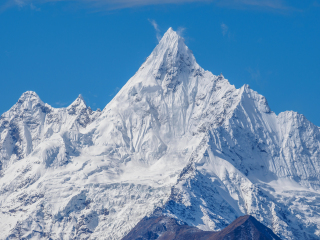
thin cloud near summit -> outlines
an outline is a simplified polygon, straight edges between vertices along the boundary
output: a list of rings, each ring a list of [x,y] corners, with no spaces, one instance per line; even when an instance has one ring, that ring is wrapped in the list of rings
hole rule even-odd
[[[156,36],[159,43],[161,39],[161,37],[160,30],[158,26],[158,25],[155,20],[151,19],[148,19],[148,20],[152,25],[154,28],[156,32]]]

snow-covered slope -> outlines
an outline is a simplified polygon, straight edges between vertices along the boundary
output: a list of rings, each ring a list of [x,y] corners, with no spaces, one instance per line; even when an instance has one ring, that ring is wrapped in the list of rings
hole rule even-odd
[[[286,112],[277,115],[271,111],[265,98],[252,90],[246,85],[238,90],[222,76],[216,76],[200,67],[181,37],[170,28],[146,61],[102,112],[93,112],[84,102],[81,96],[67,108],[55,109],[41,101],[35,93],[26,91],[12,108],[0,117],[0,157],[1,163],[0,194],[0,229],[4,229],[3,239],[31,238],[36,239],[121,239],[146,215],[151,214],[158,206],[164,214],[205,230],[221,230],[239,216],[247,214],[253,215],[283,239],[320,239],[320,162],[319,158],[320,142],[319,129],[298,113]]]

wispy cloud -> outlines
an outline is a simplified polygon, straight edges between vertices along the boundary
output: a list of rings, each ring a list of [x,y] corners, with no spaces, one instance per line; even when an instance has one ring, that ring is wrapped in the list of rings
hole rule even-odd
[[[258,83],[260,81],[261,77],[260,70],[258,69],[253,70],[250,66],[249,68],[247,68],[248,73],[250,74],[252,79]]]
[[[30,5],[30,9],[36,11],[41,11],[41,9],[37,7],[32,3]]]
[[[267,79],[269,77],[272,75],[272,71],[264,71],[262,74],[259,68],[254,68],[248,67],[246,70],[249,74],[251,77],[251,82],[255,84],[261,88],[264,88],[268,84]],[[250,81],[250,77],[248,80]]]
[[[320,3],[316,1],[314,1],[313,4],[314,7],[320,7]]]
[[[178,27],[177,32],[178,35],[182,37],[183,37],[184,33],[186,30],[186,28],[184,27]]]
[[[64,107],[69,106],[72,102],[73,101],[67,102],[63,102],[59,101],[54,104],[59,107]]]
[[[156,32],[156,36],[159,43],[161,39],[161,37],[160,30],[158,26],[158,25],[155,20],[151,19],[148,19],[148,20],[152,25],[154,28]]]
[[[223,36],[225,36],[227,34],[229,29],[227,25],[223,23],[222,22],[221,27]]]
[[[70,2],[84,4],[91,7],[107,10],[126,8],[142,6],[150,5],[169,4],[177,4],[197,2],[201,2],[212,3],[218,6],[225,7],[236,7],[245,8],[250,7],[269,10],[287,10],[291,8],[286,4],[285,0],[7,0],[7,2],[1,6],[1,10],[6,9],[15,6],[23,7],[32,5],[35,6],[51,2]]]
[[[222,34],[223,36],[228,38],[228,40],[233,40],[234,42],[235,38],[235,34],[229,30],[229,25],[228,27],[225,23],[221,23],[220,28],[221,26]]]
[[[118,87],[117,87],[112,90],[114,91],[110,93],[109,96],[109,97],[113,97],[119,92],[120,88]]]
[[[282,0],[224,0],[222,1],[217,1],[218,4],[222,6],[237,7],[252,7],[264,9],[284,10],[288,10],[290,7]]]

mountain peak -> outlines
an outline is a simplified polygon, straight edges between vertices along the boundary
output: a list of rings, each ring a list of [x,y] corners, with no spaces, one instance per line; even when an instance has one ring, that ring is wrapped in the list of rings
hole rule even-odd
[[[84,101],[84,99],[82,95],[80,94],[79,94],[77,99]]]
[[[79,112],[83,109],[87,109],[88,107],[81,94],[79,94],[79,95],[73,103],[69,106],[67,108],[69,114],[73,115]]]
[[[37,92],[31,91],[27,91],[23,93],[20,97],[18,101],[18,103],[21,103],[27,101],[39,100],[41,101],[39,96],[35,93]]]
[[[156,53],[161,52],[161,50],[170,50],[174,52],[175,51],[183,51],[181,52],[189,51],[191,52],[185,44],[184,42],[184,38],[182,37],[175,31],[170,27],[164,35],[160,41],[158,45],[155,49]]]
[[[87,105],[82,95],[80,94],[79,94],[75,101],[67,108],[82,107],[83,109],[83,107],[87,108]]]
[[[200,66],[197,64],[192,52],[185,44],[183,36],[182,38],[179,34],[171,28],[169,28],[151,54],[140,68],[136,75],[130,81],[129,85],[149,86],[160,85],[165,92],[173,90],[174,92],[177,86],[184,81],[188,81],[189,77],[187,77],[196,70],[201,70]]]
[[[172,29],[174,28],[170,27],[169,28],[166,33],[171,32],[177,33]]]
[[[45,105],[37,94],[33,91],[27,91],[22,94],[17,102],[13,107],[13,109],[28,109],[30,110],[38,106],[43,106]]]
[[[168,39],[172,41],[180,40],[184,40],[183,39],[176,31],[175,32],[171,26],[167,31],[162,38],[160,42],[163,40],[167,40]]]

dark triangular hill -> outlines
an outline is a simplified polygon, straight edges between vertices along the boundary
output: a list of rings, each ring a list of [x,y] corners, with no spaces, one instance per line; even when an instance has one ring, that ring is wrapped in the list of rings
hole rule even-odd
[[[207,231],[203,231],[195,227],[192,227],[180,222],[176,219],[164,216],[157,216],[145,217],[121,240],[187,240],[185,239],[192,240],[280,240],[280,238],[273,233],[273,231],[259,222],[252,216],[247,215],[238,218],[223,230],[218,232]]]
[[[219,240],[237,240],[235,239],[242,240],[267,240],[271,239],[280,240],[280,238],[274,234],[272,230],[264,225],[251,216],[247,215],[246,216],[242,216],[238,218],[225,228],[221,231],[208,238],[204,238],[202,239]]]

